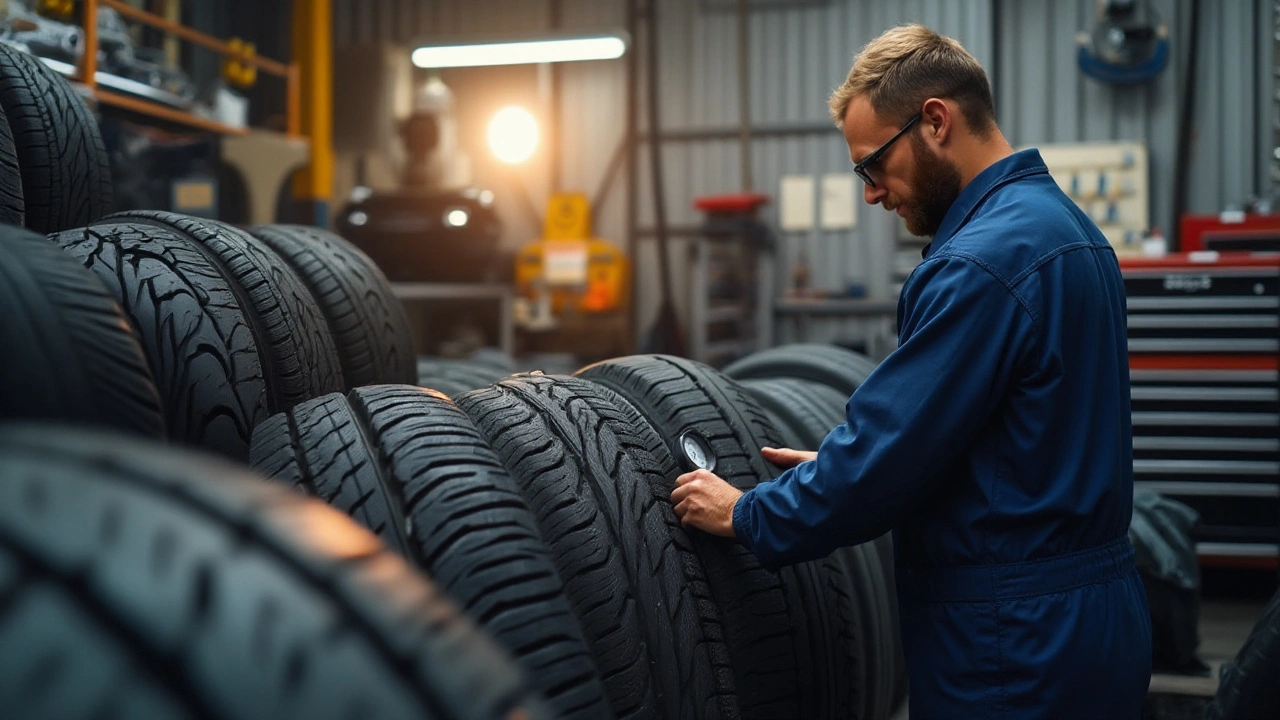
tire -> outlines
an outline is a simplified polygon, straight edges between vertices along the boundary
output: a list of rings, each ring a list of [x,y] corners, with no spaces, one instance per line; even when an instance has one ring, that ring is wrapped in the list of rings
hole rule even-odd
[[[0,377],[0,419],[38,419],[106,428],[145,437],[164,438],[166,431],[158,393],[141,348],[116,300],[97,278],[41,236],[17,227],[0,226]]]
[[[805,448],[810,442],[803,438],[792,426],[789,420],[774,413],[766,406],[762,406],[769,421],[776,427],[780,434],[782,441],[784,447],[796,449],[801,448]]]
[[[1206,720],[1245,720],[1280,717],[1280,688],[1275,681],[1280,675],[1280,591],[1271,600],[1263,614],[1233,661],[1226,662],[1221,669],[1219,687],[1205,714]]]
[[[492,367],[501,372],[503,377],[516,373],[517,369],[514,359],[503,350],[491,347],[483,347],[473,351],[467,358],[474,363]]]
[[[434,389],[450,397],[456,397],[471,391],[485,387],[506,377],[510,374],[492,365],[480,362],[434,358],[419,358],[417,362],[418,384],[423,387]]]
[[[810,343],[799,343],[767,349],[753,354],[729,364],[722,370],[725,374],[738,380],[780,378],[796,378],[824,384],[840,391],[847,399],[875,368],[876,363],[864,355],[833,345]]]
[[[814,565],[806,562],[774,573],[761,567],[754,555],[734,541],[695,532],[692,538],[707,572],[717,606],[723,614],[726,638],[739,690],[743,718],[816,717],[848,717],[848,706],[831,698],[845,692],[848,668],[828,663],[829,633],[814,638],[796,628],[817,629],[805,616],[825,614],[825,579]],[[601,362],[582,369],[577,375],[613,390],[639,413],[662,442],[652,449],[663,465],[668,497],[679,468],[675,460],[680,434],[695,429],[708,440],[717,460],[714,472],[742,491],[778,474],[777,468],[764,461],[759,452],[761,445],[781,446],[782,438],[757,403],[735,382],[703,364],[679,358],[658,355],[629,357]],[[798,598],[808,598],[817,606],[805,606]]]
[[[777,418],[781,423],[790,428],[802,444],[798,449],[816,450],[831,431],[845,421],[844,410],[846,399],[839,391],[828,386],[810,381],[791,378],[774,378],[770,379],[742,380],[741,384],[771,417]]]
[[[15,143],[21,175],[26,227],[45,234],[87,225],[111,211],[113,190],[108,158],[97,123],[88,106],[69,82],[34,57],[8,46],[0,45],[0,101]]]
[[[14,139],[2,106],[0,106],[0,225],[23,226],[25,217],[22,181]]]
[[[864,632],[859,652],[864,659],[862,681],[865,691],[858,716],[878,720],[887,720],[895,704],[900,675],[906,669],[897,667],[897,651],[895,645],[899,634],[892,624],[891,604],[893,597],[888,588],[882,568],[879,550],[874,541],[855,546],[838,549],[833,555],[842,565],[852,584],[859,614],[859,622]]]
[[[106,717],[295,718],[469,718],[549,717],[507,657],[458,613],[433,585],[384,548],[375,537],[323,505],[218,461],[116,437],[10,426],[0,436],[0,544],[0,712],[4,717],[79,719]]]
[[[256,469],[322,499],[356,519],[433,578],[476,624],[486,630],[517,659],[558,718],[588,720],[611,717],[604,689],[549,552],[516,485],[464,412],[440,394],[410,386],[379,386],[311,400],[258,426],[254,434],[252,464]]]
[[[897,628],[893,621],[892,610],[895,594],[890,590],[876,540],[864,544],[867,553],[868,575],[871,582],[872,602],[868,605],[874,612],[874,621],[880,633],[873,662],[876,672],[876,682],[874,694],[876,712],[875,717],[888,720],[895,701],[895,692],[899,680],[896,662]]]
[[[899,607],[896,582],[896,565],[893,538],[891,533],[886,533],[872,542],[878,554],[887,596],[887,631],[892,639],[892,701],[890,707],[891,715],[899,709],[908,697],[908,678],[901,636]]]
[[[381,384],[417,384],[417,374],[413,341],[404,309],[383,274],[364,253],[341,237],[317,228],[295,225],[260,225],[249,229],[250,233],[285,259],[310,290],[325,318],[335,343],[343,374],[345,389]]]
[[[272,413],[285,411],[300,402],[342,389],[342,374],[332,334],[314,298],[294,272],[272,251],[244,232],[223,223],[159,211],[130,211],[109,216],[108,221],[154,226],[176,232],[190,239],[222,273],[235,292],[260,352],[266,377],[269,407]]]
[[[531,375],[514,377],[457,399],[516,478],[547,540],[593,651],[615,713],[620,718],[738,718],[739,714],[719,616],[697,558],[671,507],[666,482],[655,459],[633,433],[628,419],[590,383],[569,377]]]
[[[263,354],[236,291],[217,266],[190,238],[162,226],[102,222],[92,227],[50,235],[50,239],[94,273],[120,302],[139,338],[157,382],[171,438],[186,445],[202,448],[242,462],[247,461],[253,427],[270,416],[270,406]]]

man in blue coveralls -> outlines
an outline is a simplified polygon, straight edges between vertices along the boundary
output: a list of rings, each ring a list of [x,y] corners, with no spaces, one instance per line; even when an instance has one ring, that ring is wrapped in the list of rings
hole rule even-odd
[[[980,64],[956,42],[917,25],[889,30],[865,47],[830,103],[833,118],[842,129],[868,202],[899,213],[912,233],[933,238],[901,292],[898,309],[899,344],[847,403],[846,418],[814,452],[765,448],[765,458],[789,470],[743,494],[706,470],[684,474],[671,498],[684,525],[738,539],[769,568],[825,556],[838,547],[862,543],[893,530],[912,716],[928,718],[1140,718],[1151,671],[1150,620],[1127,534],[1132,508],[1132,451],[1124,290],[1115,254],[1097,228],[1058,187],[1035,149],[1014,153],[995,123],[990,84]]]

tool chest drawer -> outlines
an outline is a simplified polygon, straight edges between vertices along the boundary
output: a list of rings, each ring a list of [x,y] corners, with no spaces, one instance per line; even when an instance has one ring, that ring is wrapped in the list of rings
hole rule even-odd
[[[1280,256],[1200,253],[1153,259],[1124,259],[1121,264],[1127,294],[1135,484],[1193,506],[1201,515],[1198,543],[1202,556],[1264,558],[1280,564]]]

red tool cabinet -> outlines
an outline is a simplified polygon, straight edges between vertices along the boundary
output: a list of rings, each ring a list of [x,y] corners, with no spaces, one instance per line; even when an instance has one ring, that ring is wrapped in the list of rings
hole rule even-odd
[[[1202,515],[1197,545],[1202,564],[1266,568],[1280,566],[1280,254],[1177,253],[1160,258],[1126,258],[1121,260],[1128,303],[1128,330],[1131,376],[1135,483],[1190,505]]]

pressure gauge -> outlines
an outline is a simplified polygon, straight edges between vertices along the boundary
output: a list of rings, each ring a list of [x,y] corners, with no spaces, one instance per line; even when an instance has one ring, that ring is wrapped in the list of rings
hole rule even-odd
[[[716,457],[709,443],[703,435],[695,430],[687,430],[679,436],[677,444],[686,470],[691,471],[698,469],[714,471],[716,464]]]

